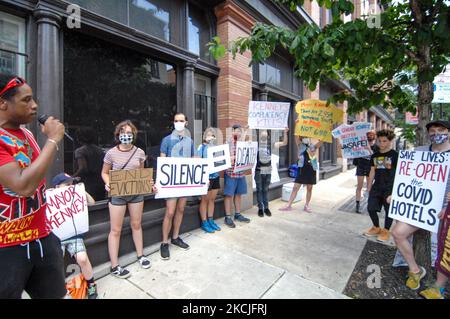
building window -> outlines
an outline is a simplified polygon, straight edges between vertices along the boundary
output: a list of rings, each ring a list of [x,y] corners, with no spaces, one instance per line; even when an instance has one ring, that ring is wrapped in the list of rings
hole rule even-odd
[[[25,20],[2,12],[0,12],[0,72],[10,74],[26,77],[26,53],[25,42]]]
[[[215,121],[216,113],[216,99],[212,97],[211,86],[211,79],[207,77],[197,74],[195,74],[194,83],[194,95],[195,121],[202,121],[197,123],[199,124],[194,124],[202,131],[197,133],[203,134],[204,130],[208,127],[216,125]],[[198,140],[202,140],[200,135]]]
[[[105,151],[114,146],[113,132],[116,124],[129,118],[139,129],[136,145],[143,149],[148,157],[146,167],[155,167],[156,160],[160,152],[160,143],[163,137],[171,132],[170,126],[177,108],[176,79],[175,68],[171,65],[160,62],[154,58],[108,42],[73,32],[65,32],[64,37],[64,118],[66,129],[76,137],[78,132],[91,128],[95,130],[95,143]],[[70,174],[77,168],[74,159],[74,152],[80,145],[77,141],[73,144],[66,139],[64,147],[65,153],[65,171]]]
[[[189,2],[189,10],[188,33],[188,50],[199,55],[200,59],[207,60],[207,55],[208,51],[206,46],[212,37],[209,23],[205,12]]]
[[[266,83],[285,90],[292,93],[293,87],[293,70],[291,64],[286,60],[282,58],[278,55],[273,55],[268,59],[266,60],[264,64],[259,64],[259,68],[258,72],[255,72],[255,67],[253,70],[253,78],[258,80],[261,83]]]
[[[76,4],[88,10],[123,24],[128,25],[128,0],[71,0],[67,2],[70,2]]]

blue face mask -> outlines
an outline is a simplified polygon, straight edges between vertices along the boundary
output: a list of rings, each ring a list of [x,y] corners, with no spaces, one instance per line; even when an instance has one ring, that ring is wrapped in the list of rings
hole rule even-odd
[[[430,135],[430,140],[432,144],[442,144],[448,141],[449,137],[448,134],[441,134],[437,133],[437,134]]]

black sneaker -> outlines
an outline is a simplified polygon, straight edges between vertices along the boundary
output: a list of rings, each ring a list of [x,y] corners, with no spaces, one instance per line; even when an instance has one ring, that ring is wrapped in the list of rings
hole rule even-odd
[[[151,263],[150,260],[149,260],[145,257],[144,256],[140,256],[139,258],[138,256],[138,261],[142,268],[147,269],[151,267]]]
[[[118,278],[125,279],[129,277],[131,275],[129,271],[125,269],[120,266],[115,266],[117,267],[111,268],[111,275],[112,275]]]
[[[225,223],[228,227],[233,228],[237,227],[236,226],[231,218],[232,217],[226,216],[225,219]]]
[[[249,223],[250,221],[250,219],[245,217],[242,214],[238,213],[240,214],[235,214],[235,215],[234,219],[240,222]]]
[[[264,217],[264,213],[262,209],[259,209],[258,212],[258,216],[260,217]]]
[[[169,260],[170,259],[169,244],[167,243],[162,243],[160,247],[160,251],[161,259],[165,260]]]
[[[187,244],[179,237],[175,239],[173,239],[172,238],[171,243],[176,246],[177,246],[182,249],[187,250],[190,248],[188,244]]]
[[[267,208],[264,210],[265,215],[271,217],[269,216],[273,216],[272,215],[271,211]]]
[[[360,202],[357,201],[356,204],[356,208],[355,212],[359,214],[361,213],[360,208]]]
[[[96,299],[98,298],[97,287],[95,283],[91,284],[89,284],[87,288],[88,295],[88,299]]]

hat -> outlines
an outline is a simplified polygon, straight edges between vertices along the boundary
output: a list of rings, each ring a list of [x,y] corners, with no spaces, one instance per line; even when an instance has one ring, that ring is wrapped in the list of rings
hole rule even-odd
[[[449,121],[441,120],[438,120],[430,122],[426,125],[427,131],[432,126],[442,126],[450,130],[450,123]]]
[[[238,129],[242,127],[240,124],[235,124],[231,127],[234,129]]]
[[[65,173],[61,173],[57,175],[52,179],[52,187],[54,188],[58,185],[65,183],[69,181],[72,183],[74,180],[74,178],[69,175]]]

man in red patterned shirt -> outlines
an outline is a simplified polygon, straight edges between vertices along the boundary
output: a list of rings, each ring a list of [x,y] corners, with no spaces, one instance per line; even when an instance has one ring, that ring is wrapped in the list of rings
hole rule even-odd
[[[37,105],[33,98],[33,92],[29,85],[21,78],[0,73],[0,295],[1,299],[9,298],[20,299],[24,290],[33,298],[62,298],[66,293],[64,277],[64,266],[60,241],[56,236],[52,234],[46,218],[46,207],[44,194],[45,188],[45,181],[44,177],[55,157],[58,148],[58,144],[64,136],[64,127],[59,121],[49,117],[42,127],[42,131],[48,138],[41,152],[32,133],[21,126],[36,120],[37,110]]]

